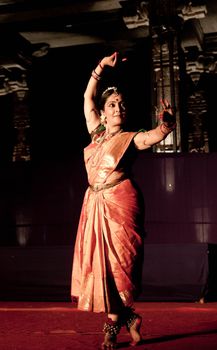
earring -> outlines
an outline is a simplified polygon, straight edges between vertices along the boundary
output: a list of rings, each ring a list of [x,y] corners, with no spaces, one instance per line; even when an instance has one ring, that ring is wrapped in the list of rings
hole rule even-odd
[[[100,117],[101,123],[102,124],[106,124],[107,120],[107,117],[102,113]]]

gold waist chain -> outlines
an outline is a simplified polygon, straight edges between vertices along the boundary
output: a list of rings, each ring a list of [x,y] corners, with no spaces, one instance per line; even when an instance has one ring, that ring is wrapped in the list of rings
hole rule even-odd
[[[90,189],[95,192],[96,192],[106,189],[113,187],[120,183],[126,179],[126,177],[121,177],[121,178],[111,183],[104,184],[94,185],[89,185]]]

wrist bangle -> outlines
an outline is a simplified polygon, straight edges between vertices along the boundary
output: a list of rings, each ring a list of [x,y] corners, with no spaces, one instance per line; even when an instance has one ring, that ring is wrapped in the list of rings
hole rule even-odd
[[[95,75],[97,75],[100,79],[101,77],[100,73],[99,75],[94,69],[93,71]]]
[[[91,75],[94,79],[99,81],[101,78],[101,76],[94,71],[96,70],[93,70]]]
[[[165,135],[169,132],[164,130],[161,128],[166,125],[162,124],[160,124],[160,128],[161,132]]]
[[[100,60],[98,64],[103,71],[104,67],[104,65],[103,67]]]
[[[176,123],[175,123],[170,127],[168,126],[163,122],[164,123],[160,124],[160,129],[162,133],[166,135],[167,134],[171,132],[176,126]],[[163,130],[164,127],[166,130]]]

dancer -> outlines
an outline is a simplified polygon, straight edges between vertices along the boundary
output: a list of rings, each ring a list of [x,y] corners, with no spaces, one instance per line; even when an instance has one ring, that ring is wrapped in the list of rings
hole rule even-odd
[[[119,56],[117,52],[103,58],[92,73],[84,94],[84,112],[88,131],[91,137],[91,142],[84,150],[84,158],[89,185],[84,197],[74,251],[71,292],[73,300],[77,299],[77,307],[81,310],[96,312],[103,312],[107,314],[103,330],[105,334],[101,349],[114,349],[117,344],[117,336],[122,326],[126,326],[131,338],[131,345],[138,345],[142,339],[140,331],[142,320],[141,316],[135,312],[134,301],[138,295],[140,290],[143,250],[143,215],[140,204],[139,193],[130,176],[130,171],[133,159],[138,150],[144,150],[163,140],[175,128],[175,119],[168,101],[162,101],[163,109],[161,125],[149,131],[130,132],[124,129],[127,117],[127,112],[124,97],[121,91],[115,86],[106,88],[97,105],[97,96],[104,68],[108,65],[111,69],[116,66],[119,60]]]

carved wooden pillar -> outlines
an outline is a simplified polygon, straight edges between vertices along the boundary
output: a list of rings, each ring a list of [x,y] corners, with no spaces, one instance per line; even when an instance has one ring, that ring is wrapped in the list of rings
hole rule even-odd
[[[192,63],[187,62],[186,66],[188,74],[192,82],[192,87],[191,92],[187,98],[187,105],[188,127],[188,151],[190,152],[209,153],[209,141],[208,134],[206,126],[207,114],[207,103],[205,93],[205,88],[201,82],[202,73],[197,70],[196,65],[192,65]]]
[[[179,67],[178,52],[176,32],[171,28],[167,28],[164,26],[152,28],[152,51],[153,73],[153,101],[152,122],[154,128],[159,122],[159,113],[162,107],[160,102],[162,98],[168,100],[174,108],[176,115],[176,120],[177,126],[176,130],[160,143],[155,146],[155,152],[177,152],[181,151],[180,128],[179,98],[179,82],[180,78],[179,73]]]
[[[208,105],[206,93],[206,81],[209,79],[204,79],[207,75],[216,73],[216,61],[214,55],[210,51],[200,21],[200,19],[205,17],[207,13],[206,5],[192,6],[192,3],[190,3],[179,10],[179,15],[183,20],[183,32],[182,45],[185,57],[187,80],[189,82],[187,91],[186,101],[187,99],[187,126],[186,130],[187,136],[187,146],[188,152],[195,152],[206,153],[210,151],[209,142],[209,136],[207,128],[208,114]]]
[[[15,138],[13,139],[12,152],[9,156],[9,161],[12,160],[13,162],[20,161],[28,161],[31,159],[30,150],[30,141],[27,136],[30,128],[29,103],[29,90],[26,77],[26,70],[21,66],[15,63],[13,64],[4,64],[1,68],[1,77],[0,94],[1,96],[10,95],[11,97],[10,101],[12,102],[12,127],[14,131]]]
[[[20,161],[31,161],[30,148],[30,141],[28,135],[30,128],[30,122],[28,106],[28,97],[29,93],[28,88],[24,88],[26,89],[21,89],[14,92],[14,118],[13,122],[16,133],[16,137],[13,152],[13,156],[12,158],[13,162]]]
[[[166,0],[155,0],[150,3],[150,35],[152,42],[152,70],[153,74],[152,81],[152,123],[154,128],[159,122],[159,113],[162,108],[160,101],[162,98],[168,100],[174,108],[174,112],[176,115],[176,120],[177,126],[176,130],[172,133],[163,141],[154,147],[155,152],[181,152],[181,146],[180,121],[179,98],[179,83],[180,79],[179,56],[179,45],[178,34],[176,30],[177,21],[176,4],[174,1]]]

